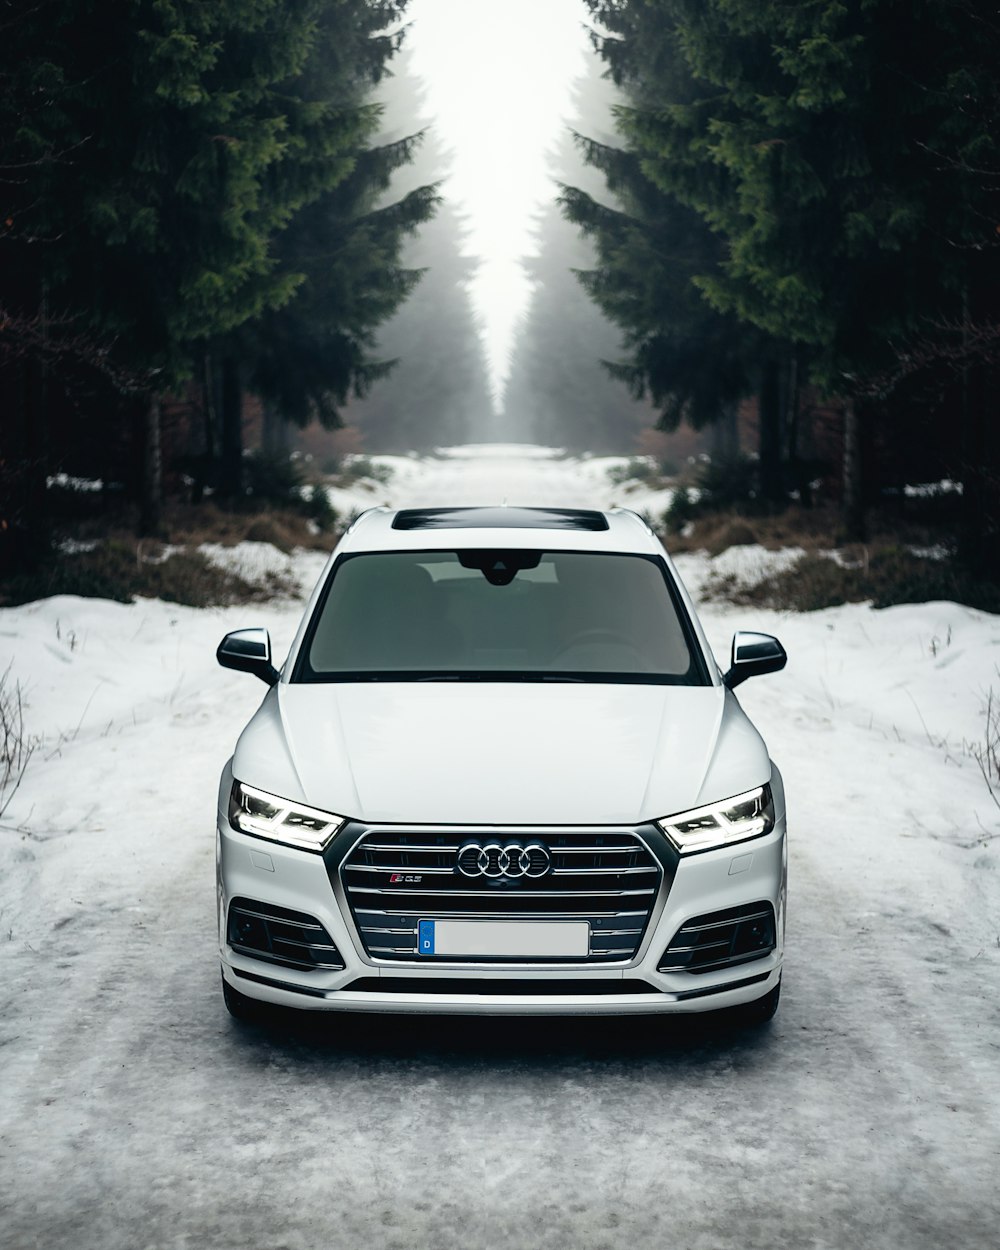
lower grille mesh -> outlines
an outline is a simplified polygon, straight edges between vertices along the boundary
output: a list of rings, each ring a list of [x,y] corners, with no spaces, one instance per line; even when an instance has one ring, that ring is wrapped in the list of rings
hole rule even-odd
[[[432,830],[391,831],[370,829],[340,867],[342,883],[367,953],[377,958],[428,963],[456,960],[453,956],[419,956],[417,949],[417,926],[420,919],[588,920],[591,934],[589,955],[574,957],[517,957],[516,963],[617,963],[633,958],[645,931],[662,878],[661,866],[635,832],[583,830],[508,831]],[[511,862],[517,859],[517,848],[524,848],[523,873],[514,877],[473,875],[476,857],[468,852],[469,844],[478,842],[511,849]],[[474,962],[493,962],[487,957],[477,956]],[[489,871],[497,867],[495,854]]]

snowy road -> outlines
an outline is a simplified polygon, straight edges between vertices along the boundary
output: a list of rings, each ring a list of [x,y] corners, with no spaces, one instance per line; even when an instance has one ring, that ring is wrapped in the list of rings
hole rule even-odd
[[[29,730],[45,737],[0,828],[0,1247],[92,1250],[362,1247],[590,1247],[994,1250],[1000,1243],[1000,820],[964,741],[982,738],[985,690],[999,687],[1000,619],[944,603],[875,611],[858,605],[800,617],[708,607],[702,616],[721,660],[734,629],[751,623],[779,634],[792,657],[785,673],[751,682],[739,692],[784,771],[791,815],[791,898],[783,1000],[772,1027],[730,1035],[661,1021],[470,1021],[346,1017],[264,1031],[233,1025],[223,1011],[215,952],[212,820],[218,771],[263,688],[214,666],[217,639],[238,624],[267,624],[281,655],[302,605],[206,612],[150,602],[129,606],[64,598],[0,612],[0,664],[27,687]],[[539,502],[603,505],[613,498],[596,465],[483,448],[474,456],[409,463],[384,493],[396,503]],[[691,555],[678,562],[695,588],[708,562]],[[319,558],[303,555],[298,564],[315,578]]]

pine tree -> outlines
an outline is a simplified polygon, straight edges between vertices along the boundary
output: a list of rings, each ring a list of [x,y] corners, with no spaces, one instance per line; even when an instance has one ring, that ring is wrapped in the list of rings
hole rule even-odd
[[[446,199],[448,162],[430,129],[422,122],[424,138],[411,164],[398,169],[389,190],[391,196],[406,195],[423,184],[441,185],[444,198],[433,219],[422,225],[416,235],[406,241],[402,257],[405,268],[421,275],[405,302],[377,332],[373,350],[379,360],[392,363],[387,375],[374,382],[367,395],[351,403],[346,416],[359,427],[368,450],[387,451],[423,450],[464,442],[487,441],[494,437],[494,418],[482,338],[471,304],[469,287],[475,264],[463,254],[463,223],[455,207]],[[377,94],[382,107],[381,140],[396,143],[424,114],[422,90],[404,50]]]
[[[963,322],[966,336],[989,319],[996,292],[995,188],[982,175],[1000,167],[996,153],[998,23],[970,0],[930,0],[914,9],[889,2],[743,5],[735,0],[650,0],[649,11],[677,32],[694,89],[686,99],[643,100],[622,121],[650,179],[694,207],[727,244],[725,263],[698,280],[713,306],[805,348],[813,381],[845,401],[845,492],[848,532],[856,538],[864,532],[858,469],[865,425],[886,424],[891,415],[884,381],[917,341],[936,337],[932,327]],[[980,405],[968,403],[962,428],[974,429]],[[936,331],[942,346],[956,334]]]
[[[615,362],[621,353],[621,334],[582,287],[579,276],[595,268],[598,257],[590,240],[564,218],[555,200],[540,216],[535,233],[536,253],[525,262],[533,287],[530,303],[516,335],[504,400],[504,436],[579,450],[631,452],[639,429],[650,424],[655,417],[648,404],[631,398],[627,389],[611,376],[607,362]],[[611,109],[618,96],[612,85],[600,77],[600,63],[593,57],[589,71],[574,91],[573,112],[575,128],[590,132],[611,126]],[[582,160],[571,131],[567,130],[550,163],[560,181],[586,185],[594,197],[603,190],[603,179],[591,171]]]
[[[648,397],[658,410],[660,428],[672,430],[684,419],[696,428],[719,426],[717,444],[727,455],[735,454],[735,407],[741,398],[757,389],[762,400],[761,484],[764,497],[783,498],[780,464],[781,441],[772,437],[778,417],[773,380],[783,349],[735,316],[710,307],[699,287],[701,275],[715,271],[724,258],[724,247],[699,214],[671,190],[652,182],[636,146],[582,135],[578,140],[587,163],[603,175],[607,191],[602,199],[578,186],[565,186],[561,199],[566,215],[595,243],[598,264],[580,275],[587,292],[623,333],[626,356],[608,363],[611,371],[637,397]],[[626,100],[615,107],[616,118],[632,117],[644,101],[682,98],[691,91],[687,70],[672,27],[646,6],[587,0],[604,29],[594,34],[595,45]]]
[[[159,398],[191,374],[195,343],[231,330],[290,297],[297,277],[275,269],[270,242],[296,205],[308,198],[321,168],[355,139],[358,118],[326,107],[290,110],[281,88],[301,74],[316,36],[323,0],[303,0],[292,7],[278,0],[101,0],[47,0],[13,25],[3,64],[16,66],[24,55],[49,97],[49,107],[14,111],[15,154],[35,161],[10,196],[7,233],[1,238],[3,298],[22,320],[58,313],[71,334],[92,336],[115,367],[110,372],[133,378],[133,395],[120,405],[123,416],[133,413],[145,429],[144,529],[158,527]],[[310,175],[293,182],[286,176],[291,153],[306,146],[312,151]],[[50,396],[42,393],[24,409],[26,421],[37,421]],[[29,361],[19,369],[29,380],[39,370]]]
[[[278,270],[296,274],[300,283],[290,300],[243,328],[228,355],[246,361],[242,375],[276,418],[303,427],[315,418],[330,430],[342,423],[341,412],[349,401],[363,396],[391,370],[392,360],[384,358],[376,344],[377,330],[392,316],[420,280],[420,272],[404,256],[405,239],[434,213],[437,197],[434,184],[416,185],[399,197],[387,195],[398,171],[413,161],[422,136],[411,132],[388,140],[379,137],[382,108],[373,91],[387,76],[386,61],[396,54],[401,36],[374,37],[386,20],[395,19],[401,4],[366,10],[364,5],[352,4],[328,10],[313,63],[301,83],[336,100],[338,106],[363,119],[358,143],[352,148],[350,173],[325,189],[297,213],[275,243]],[[233,441],[224,479],[231,492],[239,466]],[[240,429],[235,392],[229,427]]]

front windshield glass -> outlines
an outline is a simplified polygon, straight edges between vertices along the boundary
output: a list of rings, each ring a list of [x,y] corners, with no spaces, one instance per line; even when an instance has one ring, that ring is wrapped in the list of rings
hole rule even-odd
[[[604,680],[702,685],[709,680],[682,607],[671,590],[663,564],[653,557],[589,552],[469,549],[458,551],[375,552],[348,556],[339,561],[310,624],[293,678],[297,681],[420,680]]]

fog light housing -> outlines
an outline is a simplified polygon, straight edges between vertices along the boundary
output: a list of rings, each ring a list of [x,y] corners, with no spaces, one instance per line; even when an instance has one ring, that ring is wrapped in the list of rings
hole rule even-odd
[[[774,923],[773,916],[744,922],[737,926],[732,945],[732,955],[737,956],[762,951],[768,951],[774,947],[775,943]]]

